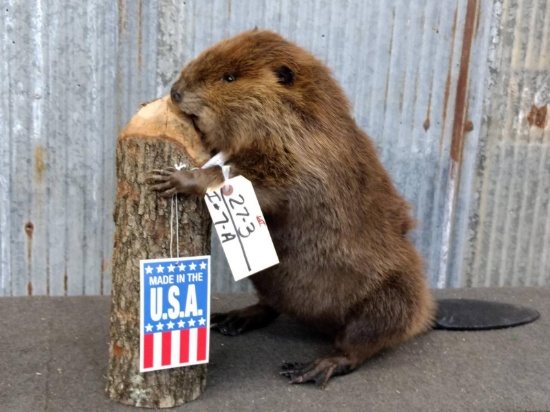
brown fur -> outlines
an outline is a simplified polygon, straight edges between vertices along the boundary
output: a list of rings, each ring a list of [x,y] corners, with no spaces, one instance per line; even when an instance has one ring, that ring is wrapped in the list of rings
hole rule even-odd
[[[260,304],[243,310],[213,316],[211,323],[223,333],[234,334],[267,324],[280,313],[285,313],[334,336],[336,352],[305,365],[287,364],[285,373],[294,383],[314,380],[324,386],[331,375],[345,373],[356,368],[368,358],[383,349],[394,346],[431,328],[434,312],[434,303],[425,280],[420,256],[405,235],[413,226],[408,205],[398,193],[378,158],[372,142],[353,120],[349,103],[328,69],[309,53],[272,32],[250,31],[219,43],[189,63],[172,89],[172,97],[182,110],[193,118],[207,148],[225,153],[232,175],[242,175],[252,181],[271,233],[281,264],[250,277],[259,295]],[[208,186],[222,182],[221,170],[215,169],[158,173],[150,179],[163,194],[186,193],[203,194]],[[231,74],[235,80],[228,83],[221,78]]]

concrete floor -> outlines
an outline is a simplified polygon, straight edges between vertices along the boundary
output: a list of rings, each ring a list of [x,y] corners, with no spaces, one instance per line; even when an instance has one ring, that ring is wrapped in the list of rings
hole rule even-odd
[[[433,331],[369,361],[357,371],[349,375],[332,379],[326,390],[322,391],[310,384],[290,385],[278,372],[282,361],[306,361],[328,350],[331,342],[283,316],[269,327],[233,338],[212,334],[207,388],[201,398],[175,410],[190,411],[532,411],[550,411],[550,288],[535,288],[472,289],[437,291],[436,296],[476,298],[514,303],[536,308],[542,317],[534,323],[510,329],[480,332]],[[113,411],[136,410],[111,402],[104,393],[108,354],[109,297],[69,297],[0,298],[0,411]],[[215,311],[237,308],[254,301],[254,297],[246,294],[214,296],[211,307]]]

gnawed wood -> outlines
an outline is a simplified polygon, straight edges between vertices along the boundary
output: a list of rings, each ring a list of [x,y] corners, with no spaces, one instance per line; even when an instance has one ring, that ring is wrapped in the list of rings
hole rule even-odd
[[[181,114],[178,109],[172,104],[169,96],[165,96],[144,105],[134,116],[119,135],[119,140],[130,138],[155,139],[159,138],[172,141],[182,146],[192,163],[198,167],[202,166],[210,157],[209,153],[203,149],[200,139],[193,126],[191,120]]]

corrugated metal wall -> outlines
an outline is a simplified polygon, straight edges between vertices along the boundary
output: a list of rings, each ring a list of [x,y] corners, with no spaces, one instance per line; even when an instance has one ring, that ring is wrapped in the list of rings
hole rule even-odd
[[[489,74],[485,82],[485,97],[478,158],[475,165],[475,181],[471,190],[473,194],[469,217],[469,226],[461,285],[473,286],[548,285],[550,281],[550,128],[548,110],[550,102],[550,3],[546,0],[503,1],[495,1],[490,30],[488,61]]]
[[[165,94],[184,63],[221,38],[255,27],[273,29],[311,50],[331,67],[353,103],[358,123],[372,136],[398,187],[413,204],[420,224],[413,236],[426,261],[431,286],[549,283],[550,238],[548,224],[549,171],[547,106],[549,97],[549,44],[550,7],[545,0],[463,0],[385,1],[371,0],[278,2],[245,0],[174,1],[52,2],[36,1],[3,1],[1,10],[0,91],[3,96],[0,109],[0,296],[34,294],[94,294],[110,292],[110,263],[113,228],[111,218],[115,192],[114,147],[117,131],[128,121],[140,103]],[[213,251],[217,269],[212,290],[247,290],[249,281],[233,282],[216,244]]]
[[[116,71],[118,55],[117,38],[117,3],[96,1],[85,2],[3,1],[0,10],[0,93],[2,97],[0,110],[0,295],[28,295],[93,294],[108,293],[110,289],[109,270],[113,232],[112,213],[115,184],[114,167],[114,146],[118,119],[117,112],[118,91]]]

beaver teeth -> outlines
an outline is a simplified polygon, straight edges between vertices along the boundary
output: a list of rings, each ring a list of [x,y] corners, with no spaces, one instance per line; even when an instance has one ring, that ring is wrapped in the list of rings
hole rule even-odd
[[[203,142],[204,142],[205,135],[204,134],[200,128],[198,126],[198,116],[190,114],[191,115],[188,115],[191,120],[195,130],[198,134]]]
[[[191,114],[187,116],[189,116],[192,122],[194,127],[197,132],[198,133],[202,135],[202,133],[200,129],[197,124],[198,117],[195,115]]]

